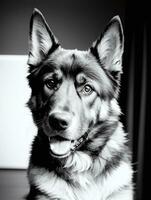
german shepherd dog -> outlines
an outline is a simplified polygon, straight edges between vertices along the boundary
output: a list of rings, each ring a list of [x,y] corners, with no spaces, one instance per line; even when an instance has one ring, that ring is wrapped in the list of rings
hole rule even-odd
[[[33,142],[28,172],[28,176],[30,187],[30,191],[26,198],[28,200],[133,200],[133,189],[132,178],[133,172],[131,164],[131,155],[127,143],[127,134],[123,131],[123,126],[119,119],[121,113],[120,108],[117,102],[120,83],[120,77],[122,70],[122,57],[124,45],[124,40],[123,31],[120,19],[117,15],[110,21],[102,35],[93,44],[91,48],[86,51],[76,50],[67,50],[63,49],[49,27],[41,12],[35,9],[31,18],[30,27],[29,55],[28,60],[29,70],[28,79],[31,90],[31,96],[28,102],[28,105],[32,113],[34,121],[38,129],[38,133]]]

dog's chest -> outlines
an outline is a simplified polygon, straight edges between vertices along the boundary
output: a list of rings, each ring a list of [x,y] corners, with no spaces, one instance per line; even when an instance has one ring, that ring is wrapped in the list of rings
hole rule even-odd
[[[74,184],[70,184],[70,183],[65,181],[61,178],[60,178],[54,173],[45,172],[40,171],[40,173],[34,173],[35,176],[29,177],[32,179],[39,189],[45,193],[51,198],[62,200],[95,200],[100,200],[100,184],[98,184],[94,181],[93,177],[87,174],[83,175],[78,175],[75,177],[74,178],[75,182]]]

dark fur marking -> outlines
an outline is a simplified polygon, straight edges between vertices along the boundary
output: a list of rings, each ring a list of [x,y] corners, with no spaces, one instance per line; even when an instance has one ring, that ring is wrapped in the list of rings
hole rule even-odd
[[[99,94],[96,93],[96,95],[92,101],[88,104],[90,109],[92,108],[96,101],[97,97],[99,97]]]
[[[117,168],[120,164],[121,160],[123,159],[124,153],[125,152],[115,152],[115,154],[112,158],[112,159],[107,161],[107,163],[104,168],[102,172],[102,175],[106,176],[107,174],[113,172],[111,171],[116,169],[114,168]]]
[[[92,126],[92,131],[96,130],[97,128],[97,132],[93,135],[93,133],[91,133],[91,130],[89,134],[88,132],[88,138],[89,138],[85,143],[80,149],[80,150],[85,151],[85,150],[92,156],[98,156],[101,152],[105,146],[108,141],[110,137],[114,132],[116,129],[118,125],[118,122],[111,123],[105,122],[98,122],[93,128]],[[92,140],[96,140],[97,138],[102,139],[103,144],[101,145],[96,146],[95,149],[92,149],[90,145],[95,142]]]
[[[63,66],[65,65],[60,66],[60,68],[63,73],[65,77],[75,78],[77,74],[81,73],[82,71],[83,73],[83,68],[82,67],[78,65],[75,65],[71,64],[73,65],[69,65]]]
[[[101,63],[99,55],[96,47],[92,47],[91,46],[90,51],[94,57],[95,57],[99,64],[100,65],[102,65],[102,63]]]
[[[76,56],[74,53],[72,55],[73,63],[74,61],[76,57]]]
[[[36,200],[37,198],[35,197],[39,196],[44,195],[44,196],[49,198],[49,196],[45,193],[43,191],[39,190],[37,186],[31,185],[29,194],[24,198],[27,200]]]
[[[49,151],[49,142],[48,138],[42,130],[40,130],[39,129],[38,134],[35,138],[32,145],[31,158],[31,160],[34,166],[41,167],[46,169],[50,171],[55,170],[53,169],[57,166],[60,166],[59,162],[51,157]]]

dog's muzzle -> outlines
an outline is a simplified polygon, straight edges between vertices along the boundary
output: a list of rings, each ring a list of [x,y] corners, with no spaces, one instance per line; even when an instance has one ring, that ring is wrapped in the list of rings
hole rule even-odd
[[[51,137],[49,137],[50,152],[51,156],[55,157],[56,158],[63,158],[67,157],[74,152],[80,148],[86,141],[87,139],[88,141],[88,134],[86,131],[86,133],[79,138],[80,139],[74,140],[69,140],[59,136]]]
[[[49,141],[50,153],[53,157],[60,158],[64,158],[68,156],[82,146],[84,142],[88,139],[88,134],[87,132],[79,138],[75,140],[70,140],[62,136],[64,135],[60,134],[58,134],[67,130],[71,121],[71,116],[67,113],[58,112],[54,112],[49,115],[49,124],[52,129],[57,133],[58,133],[57,135],[50,137],[49,136]]]

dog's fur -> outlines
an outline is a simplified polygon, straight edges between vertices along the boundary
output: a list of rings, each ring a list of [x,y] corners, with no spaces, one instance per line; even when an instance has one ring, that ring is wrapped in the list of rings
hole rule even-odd
[[[119,17],[115,16],[110,22],[102,35],[92,46],[88,51],[70,50],[66,50],[62,48],[53,34],[50,29],[41,13],[36,8],[32,16],[30,26],[30,49],[28,61],[29,66],[29,84],[32,90],[28,105],[32,112],[33,118],[38,129],[38,133],[34,140],[32,148],[28,174],[30,186],[30,191],[27,197],[28,200],[52,200],[56,199],[65,200],[133,200],[131,156],[127,143],[127,135],[124,131],[123,126],[119,119],[121,112],[117,100],[119,91],[120,79],[120,75],[122,71],[122,57],[124,45],[124,39],[122,26]]]

